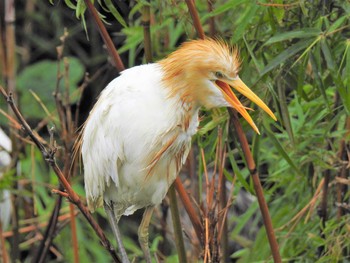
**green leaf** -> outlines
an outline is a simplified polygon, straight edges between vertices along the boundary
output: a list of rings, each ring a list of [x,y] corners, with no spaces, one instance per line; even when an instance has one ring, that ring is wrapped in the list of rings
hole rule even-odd
[[[76,9],[76,5],[75,5],[70,1],[72,0],[65,0],[66,5],[70,8],[74,10]]]
[[[230,10],[231,10],[237,6],[247,1],[243,0],[229,0],[231,1],[226,1],[226,2],[220,5],[211,12],[207,14],[206,14],[200,19],[204,21],[210,17],[216,16],[224,13]]]
[[[345,16],[343,16],[338,19],[327,29],[327,33],[331,33],[336,30],[347,20],[348,20],[348,17],[344,15]]]
[[[327,66],[330,71],[331,71],[331,75],[334,83],[336,85],[337,91],[338,91],[346,109],[349,114],[350,112],[350,91],[349,87],[346,87],[343,82],[340,76],[339,72],[336,68],[333,56],[330,48],[326,39],[321,40],[321,48],[326,61]]]
[[[240,170],[236,162],[232,153],[232,151],[228,151],[230,152],[227,154],[227,158],[228,157],[233,170],[234,170],[234,172],[242,186],[249,192],[252,193],[254,192],[249,185],[246,180],[246,176],[243,175]]]
[[[326,39],[324,37],[321,41],[321,48],[325,59],[327,64],[328,69],[331,69],[329,70],[334,71],[335,69],[334,60],[333,60],[331,52],[328,44]]]
[[[232,43],[235,43],[242,38],[245,31],[249,24],[250,23],[251,23],[255,15],[260,8],[260,6],[258,5],[250,5],[249,8],[244,9],[246,10],[244,14],[241,16],[239,18],[235,23],[236,27],[234,30],[234,33],[231,39]]]
[[[86,8],[85,2],[82,0],[78,0],[77,5],[75,11],[76,9],[76,16],[78,19],[84,16],[84,15]]]
[[[278,42],[289,40],[291,40],[295,38],[309,38],[317,36],[321,34],[323,32],[322,31],[316,28],[305,28],[301,30],[297,30],[286,32],[281,33],[276,35],[272,37],[266,42],[265,41],[264,46],[272,44]]]
[[[274,144],[278,152],[287,162],[293,169],[297,174],[297,175],[301,175],[302,174],[297,166],[294,162],[289,156],[287,152],[284,148],[282,144],[279,142],[277,138],[274,134],[268,127],[269,126],[264,124],[265,130],[272,143]]]
[[[57,61],[44,60],[26,67],[23,71],[19,73],[17,81],[18,91],[20,94],[20,104],[24,109],[30,107],[31,110],[25,111],[25,116],[39,118],[45,117],[45,114],[38,102],[34,98],[29,90],[31,90],[38,95],[43,103],[51,112],[56,109],[55,101],[52,95],[56,88],[57,70]],[[78,59],[74,58],[69,58],[69,83],[71,96],[73,94],[78,83],[84,77],[84,67]],[[62,62],[60,66],[61,67],[60,72],[64,74],[64,66]],[[63,86],[63,79],[60,83],[61,89]],[[72,101],[75,101],[72,96]]]
[[[265,75],[267,73],[283,63],[296,54],[300,51],[307,48],[312,41],[313,40],[308,39],[304,39],[299,41],[295,44],[286,49],[268,63],[264,69],[262,71],[260,75],[261,76]]]
[[[107,7],[112,14],[116,19],[124,28],[128,26],[127,25],[125,21],[118,11],[115,7],[111,0],[104,0],[105,3]]]

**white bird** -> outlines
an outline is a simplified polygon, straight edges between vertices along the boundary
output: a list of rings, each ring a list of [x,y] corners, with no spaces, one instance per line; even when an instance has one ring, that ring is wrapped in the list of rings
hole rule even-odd
[[[117,224],[122,215],[132,215],[137,209],[146,208],[138,232],[140,244],[147,262],[151,262],[148,241],[148,229],[154,206],[160,204],[184,163],[190,148],[192,136],[196,133],[199,122],[198,113],[202,106],[208,109],[219,107],[231,107],[238,111],[259,134],[258,129],[244,107],[237,98],[231,88],[239,92],[258,105],[274,119],[277,120],[272,112],[241,80],[238,75],[240,64],[237,50],[229,48],[224,42],[210,39],[188,41],[166,58],[156,63],[133,67],[124,71],[104,89],[92,110],[83,128],[81,138],[78,143],[81,147],[84,169],[85,190],[89,209],[93,211],[100,206],[104,206],[119,246],[123,262],[129,262],[123,246]]]

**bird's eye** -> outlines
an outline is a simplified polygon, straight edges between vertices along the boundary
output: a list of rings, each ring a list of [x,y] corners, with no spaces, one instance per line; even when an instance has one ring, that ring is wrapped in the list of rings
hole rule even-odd
[[[219,71],[218,71],[216,72],[215,73],[215,77],[219,79],[224,78],[224,74]]]

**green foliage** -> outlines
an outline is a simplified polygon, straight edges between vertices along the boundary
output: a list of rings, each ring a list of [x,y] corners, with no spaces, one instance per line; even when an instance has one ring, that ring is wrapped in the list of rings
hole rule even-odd
[[[213,10],[208,13],[207,2],[203,0],[196,3],[205,31],[209,32],[208,21],[215,18],[216,35],[239,47],[242,60],[240,76],[276,113],[279,122],[274,122],[259,110],[250,112],[261,132],[262,136],[257,136],[246,123],[242,121],[263,182],[282,257],[285,262],[349,262],[349,214],[337,218],[336,192],[334,179],[348,160],[340,160],[339,151],[342,138],[349,141],[345,124],[350,114],[350,3],[346,1],[256,1],[243,0],[215,1]],[[52,95],[56,88],[58,62],[38,59],[44,54],[56,57],[56,47],[65,25],[62,13],[55,12],[59,7],[52,7],[49,12],[38,2],[38,13],[45,13],[53,22],[47,23],[46,17],[33,16],[33,21],[40,24],[43,31],[51,33],[44,35],[21,35],[38,50],[34,58],[40,60],[22,67],[19,60],[17,83],[20,105],[26,117],[40,119],[48,117],[57,118],[56,106]],[[219,133],[226,146],[226,165],[223,173],[228,182],[234,184],[233,199],[237,196],[241,188],[254,195],[254,188],[238,141],[232,129],[229,113],[225,108],[213,111],[202,111],[198,135],[193,141],[195,148],[204,148],[206,168],[213,169],[215,165]],[[14,170],[6,173],[0,183],[0,189],[11,188],[15,180],[30,180],[23,191],[12,191],[26,198],[31,198],[35,208],[35,218],[39,223],[47,221],[56,200],[50,189],[57,188],[58,179],[43,161],[40,152],[28,145],[20,155],[21,176],[13,179]],[[150,1],[152,16],[151,34],[154,57],[161,58],[173,50],[183,40],[196,38],[191,18],[183,1]],[[257,202],[253,203],[239,215],[229,214],[228,223],[231,228],[227,235],[230,241],[240,244],[241,248],[229,256],[238,262],[272,262],[270,249],[261,220]],[[136,1],[134,6],[130,6],[128,17],[123,17],[118,8],[118,1],[102,0],[95,2],[105,23],[122,25],[121,31],[111,33],[125,38],[118,49],[130,66],[140,63],[143,49],[143,30],[140,13],[146,1]],[[60,90],[64,91],[68,86],[71,102],[76,102],[75,91],[87,65],[94,66],[93,71],[98,71],[106,60],[104,52],[96,47],[101,44],[91,37],[91,42],[84,45],[95,45],[90,52],[78,41],[81,25],[69,25],[70,36],[65,47],[75,55],[69,58],[69,73],[65,72],[64,63],[60,64],[60,72],[67,78],[60,81]],[[84,218],[80,214],[77,219],[80,262],[109,262],[110,258]],[[73,252],[71,240],[71,230],[66,221],[54,241],[66,262],[73,262]],[[322,196],[316,191],[326,172],[331,174],[330,190],[328,194],[328,219],[324,225],[316,211]],[[64,0],[71,14],[72,10],[90,36],[95,29],[88,21],[84,0]],[[196,154],[199,196],[206,195],[203,161],[200,154]],[[138,260],[143,254],[135,239],[126,237],[124,241],[127,252]],[[98,210],[95,216],[104,227],[110,240],[114,240],[102,210]],[[72,184],[79,195],[85,196],[81,176],[73,179]],[[152,240],[152,251],[156,252],[163,237],[157,234]],[[166,258],[164,262],[178,262],[174,248]],[[68,205],[64,202],[61,214],[68,214]],[[344,195],[344,202],[348,202],[349,194],[349,190]],[[246,106],[255,107],[241,97]],[[249,235],[243,233],[245,228],[251,229]],[[31,249],[26,242],[21,249]],[[204,198],[197,202],[204,207]],[[7,108],[1,101],[1,110]],[[51,5],[60,2],[50,0]],[[57,154],[59,163],[62,156]],[[326,2],[333,2],[331,7]]]
[[[70,98],[74,103],[77,99],[76,89],[68,87],[77,87],[78,82],[81,81],[84,75],[84,68],[81,62],[76,58],[66,58],[65,63],[60,63],[60,65],[55,61],[43,60],[27,67],[22,71],[19,74],[17,78],[17,88],[20,99],[19,104],[25,107],[30,104],[31,111],[25,111],[25,117],[38,118],[43,118],[47,115],[51,115],[51,112],[56,108],[56,104],[53,95],[56,90],[57,84],[53,80],[57,79],[58,70],[58,66],[60,66],[59,70],[60,78],[67,69],[69,74],[64,74],[70,79],[59,82],[59,89],[62,90],[69,89]],[[43,111],[44,107],[48,110]]]

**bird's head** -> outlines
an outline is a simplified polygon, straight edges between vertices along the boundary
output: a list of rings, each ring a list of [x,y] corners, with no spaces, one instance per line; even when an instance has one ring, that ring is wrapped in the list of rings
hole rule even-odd
[[[210,39],[194,40],[184,43],[181,47],[159,62],[163,68],[165,75],[163,80],[166,87],[170,88],[170,96],[179,96],[183,101],[196,104],[207,108],[222,107],[231,107],[238,111],[247,121],[258,134],[258,129],[248,113],[246,109],[238,99],[232,90],[233,89],[237,91],[259,106],[275,120],[275,116],[265,103],[253,92],[249,89],[239,77],[240,62],[237,49],[231,48],[222,41]]]

